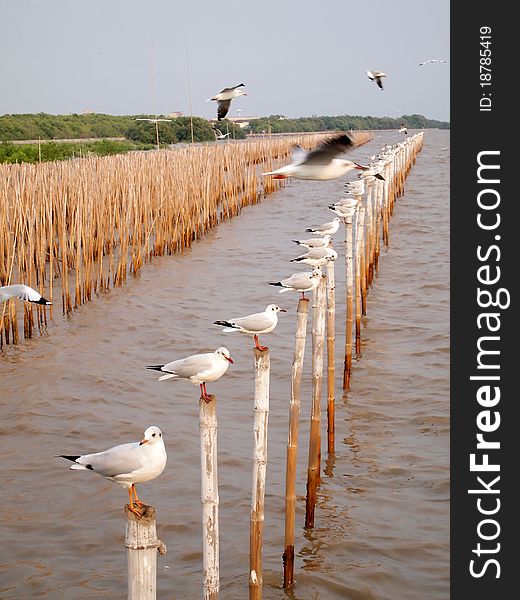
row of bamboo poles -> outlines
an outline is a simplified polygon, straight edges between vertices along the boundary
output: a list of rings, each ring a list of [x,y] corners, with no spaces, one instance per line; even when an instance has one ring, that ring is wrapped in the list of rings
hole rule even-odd
[[[221,221],[239,214],[244,206],[255,203],[285,184],[272,178],[262,178],[260,172],[276,168],[296,143],[309,149],[330,135],[321,133],[256,139],[238,143],[193,145],[173,149],[103,157],[93,157],[53,163],[0,165],[0,285],[24,283],[36,289],[54,303],[52,307],[24,305],[10,301],[2,308],[0,326],[0,346],[20,340],[16,310],[24,310],[23,337],[31,337],[35,326],[44,327],[55,306],[61,304],[62,312],[67,315],[98,293],[123,284],[128,274],[137,274],[143,265],[154,257],[181,251]]]

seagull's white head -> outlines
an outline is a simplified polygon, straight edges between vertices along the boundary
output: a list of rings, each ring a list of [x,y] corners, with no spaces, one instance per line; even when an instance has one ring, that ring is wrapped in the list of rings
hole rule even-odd
[[[224,347],[220,347],[215,350],[215,354],[222,357],[230,363],[233,364],[233,360],[230,355],[230,353],[228,349]]]
[[[275,313],[282,312],[287,312],[286,309],[284,309],[274,304],[269,304],[264,312],[269,313],[271,312],[277,314]]]
[[[148,444],[152,445],[162,440],[162,432],[158,427],[154,426],[150,426],[145,430],[143,439],[141,440],[140,445]]]
[[[322,271],[318,268],[314,268],[311,274],[311,278],[321,278],[322,276]]]

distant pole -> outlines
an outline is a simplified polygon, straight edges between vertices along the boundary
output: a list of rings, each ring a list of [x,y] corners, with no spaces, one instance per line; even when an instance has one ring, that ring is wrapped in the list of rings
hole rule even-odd
[[[324,276],[314,291],[314,308],[312,332],[312,399],[310,432],[307,485],[305,528],[314,528],[315,507],[317,498],[317,490],[320,480],[321,440],[320,424],[321,420],[321,404],[324,348],[326,304],[326,281]]]
[[[327,421],[328,425],[327,430],[327,439],[328,453],[332,455],[335,451],[335,388],[334,384],[335,374],[335,280],[334,261],[327,262],[327,318],[326,322],[327,338]]]
[[[364,219],[365,209],[360,203],[358,210],[356,224],[356,234],[355,289],[355,295],[356,299],[355,308],[355,339],[356,357],[360,357],[361,353],[361,318],[363,302],[362,293],[363,290],[362,277],[364,277],[364,265],[363,261],[364,251],[363,247],[364,239]]]
[[[295,338],[294,355],[292,366],[291,393],[289,412],[289,430],[287,448],[286,475],[285,508],[285,547],[283,555],[284,579],[283,588],[290,588],[294,582],[294,551],[295,529],[296,487],[296,473],[300,401],[300,393],[304,359],[309,299],[300,297],[297,309],[297,321]]]
[[[216,399],[214,399],[207,403],[201,397],[199,404],[200,444],[201,448],[201,491],[202,513],[203,552],[203,600],[217,600],[219,589],[219,501],[218,484],[217,451],[217,428]]]
[[[128,504],[125,508],[126,518],[126,530],[125,543],[127,550],[128,582],[128,600],[156,600],[156,577],[157,553],[166,554],[166,547],[157,539],[156,528],[155,508],[151,506],[144,506],[142,515],[139,519],[133,512],[130,512]]]
[[[156,140],[157,150],[161,149],[160,148],[159,137],[159,133],[158,122],[156,119],[155,123],[156,135]]]
[[[353,240],[352,219],[355,209],[350,209],[350,214],[345,217],[345,244],[346,250],[345,254],[346,268],[346,320],[345,325],[346,329],[345,342],[344,370],[343,375],[343,389],[349,389],[350,385],[352,358],[352,335],[353,313],[353,294],[354,280],[353,257]]]
[[[270,365],[269,350],[259,350],[254,348],[255,387],[254,398],[254,420],[253,475],[250,527],[250,560],[249,583],[249,600],[261,600],[263,584],[262,555],[264,520],[264,505],[267,457]]]

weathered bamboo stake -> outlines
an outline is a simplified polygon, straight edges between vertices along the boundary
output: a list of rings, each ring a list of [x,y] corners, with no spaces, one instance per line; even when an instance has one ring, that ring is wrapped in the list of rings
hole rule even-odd
[[[300,403],[301,378],[303,370],[309,302],[308,298],[299,298],[297,310],[297,320],[295,338],[294,356],[292,365],[291,394],[289,410],[289,428],[287,448],[285,502],[285,546],[283,557],[284,578],[283,583],[284,589],[292,586],[294,582],[294,551],[295,529],[296,487],[296,473]]]
[[[142,512],[142,517],[138,518],[134,513],[130,511],[128,505],[125,507],[126,517],[126,530],[125,543],[127,550],[128,582],[128,600],[156,600],[156,575],[157,553],[166,554],[166,547],[161,541],[157,539],[156,528],[155,508],[151,506],[144,506]]]
[[[203,600],[217,600],[219,591],[219,503],[218,480],[217,445],[217,429],[216,398],[206,403],[201,397],[199,401],[199,414],[201,457],[201,491],[202,513],[203,552]]]
[[[264,520],[264,505],[267,459],[270,366],[269,350],[259,350],[254,348],[255,387],[254,396],[254,422],[253,431],[254,435],[252,495],[250,525],[250,559],[249,582],[249,600],[261,600],[263,585],[262,556]]]
[[[362,293],[362,277],[364,273],[363,265],[364,249],[363,251],[364,235],[364,219],[365,209],[363,205],[359,204],[356,223],[356,252],[355,269],[355,295],[356,299],[355,306],[355,345],[357,358],[361,356],[361,318],[363,302]]]
[[[328,454],[333,454],[335,451],[335,387],[334,383],[335,375],[335,280],[334,261],[327,262],[327,281],[326,285],[327,305],[327,318],[326,322],[327,338],[327,444]]]
[[[312,335],[312,398],[308,465],[305,528],[313,528],[315,519],[315,507],[317,499],[317,489],[320,482],[321,436],[320,426],[321,422],[321,405],[323,370],[326,305],[326,281],[323,276],[320,282],[313,292],[314,305]]]
[[[353,291],[354,281],[353,258],[353,241],[352,218],[355,210],[351,209],[352,214],[344,218],[345,226],[345,251],[346,273],[346,318],[345,349],[343,379],[343,389],[349,389],[350,383],[352,360],[352,336],[353,314]]]

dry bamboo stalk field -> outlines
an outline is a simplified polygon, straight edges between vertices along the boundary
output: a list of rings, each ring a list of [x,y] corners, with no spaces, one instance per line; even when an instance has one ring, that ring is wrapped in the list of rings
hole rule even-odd
[[[102,157],[92,157],[52,163],[0,165],[0,285],[24,283],[38,290],[54,303],[51,307],[8,301],[1,308],[0,345],[19,342],[17,311],[23,310],[23,337],[31,337],[35,326],[46,326],[48,315],[60,305],[63,313],[68,314],[92,298],[95,293],[123,284],[129,274],[137,274],[142,266],[154,257],[181,251],[221,221],[238,215],[244,206],[255,203],[285,184],[272,178],[262,178],[261,171],[271,170],[286,162],[294,143],[310,149],[332,134],[316,133],[282,137],[274,136],[234,143],[190,145],[171,149]],[[367,142],[373,135],[369,132],[353,132],[356,146]]]

